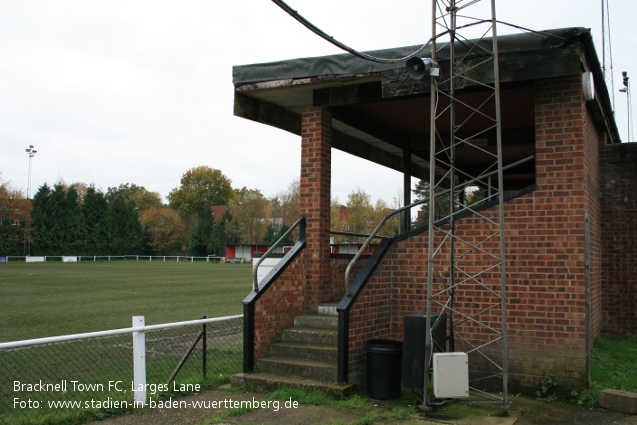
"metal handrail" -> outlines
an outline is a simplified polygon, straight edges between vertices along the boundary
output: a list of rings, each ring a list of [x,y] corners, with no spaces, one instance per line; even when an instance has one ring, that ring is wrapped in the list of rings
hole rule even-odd
[[[351,297],[350,284],[350,274],[352,267],[369,245],[371,241],[386,222],[394,215],[429,201],[429,197],[395,210],[387,214],[376,227],[348,265],[345,274],[345,286],[346,296]],[[487,173],[456,186],[456,189],[461,189],[498,173],[498,169],[488,173]],[[534,154],[523,159],[510,164],[502,168],[503,171],[512,168],[528,161],[534,158]],[[445,195],[451,191],[451,189],[447,189],[436,194],[438,196]]]
[[[301,217],[275,242],[257,262],[254,267],[253,272],[253,291],[258,291],[258,278],[257,274],[258,272],[258,268],[262,261],[268,257],[281,243],[287,236],[299,226],[304,219],[304,217]]]

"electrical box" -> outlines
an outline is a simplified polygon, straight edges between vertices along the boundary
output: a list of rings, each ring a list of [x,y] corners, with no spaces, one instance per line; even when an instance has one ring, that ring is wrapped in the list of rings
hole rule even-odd
[[[433,353],[433,380],[434,396],[439,399],[450,398],[464,398],[469,397],[469,380],[468,357],[467,353],[454,352],[450,353]]]

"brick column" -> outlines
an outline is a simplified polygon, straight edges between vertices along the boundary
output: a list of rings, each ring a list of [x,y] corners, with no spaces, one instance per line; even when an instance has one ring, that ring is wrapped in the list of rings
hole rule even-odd
[[[306,230],[307,240],[305,306],[306,311],[316,311],[320,302],[327,301],[324,296],[330,284],[330,248],[329,239],[330,221],[331,151],[332,135],[331,114],[329,110],[319,107],[312,107],[302,110],[302,134],[300,196],[300,215],[306,217]]]

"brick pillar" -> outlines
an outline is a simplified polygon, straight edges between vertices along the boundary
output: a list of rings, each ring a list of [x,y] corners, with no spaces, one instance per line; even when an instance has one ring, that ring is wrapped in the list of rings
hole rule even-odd
[[[331,165],[332,121],[330,110],[319,107],[311,107],[302,110],[302,134],[300,196],[300,215],[306,217],[306,232],[307,238],[305,307],[306,311],[316,311],[320,302],[327,301],[323,296],[330,283],[330,234]]]

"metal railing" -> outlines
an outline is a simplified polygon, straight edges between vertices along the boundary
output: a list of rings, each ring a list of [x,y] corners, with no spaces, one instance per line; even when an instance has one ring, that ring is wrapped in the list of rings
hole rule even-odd
[[[345,273],[345,280],[344,284],[347,298],[351,296],[350,285],[350,276],[351,270],[356,262],[365,250],[370,244],[372,239],[376,238],[379,231],[390,218],[397,214],[429,201],[429,197],[390,212],[382,219],[347,266]],[[474,186],[486,178],[489,182],[489,191],[490,189],[490,178],[498,173],[498,169],[488,173],[485,173],[461,184],[455,186],[455,190],[459,190],[470,186]],[[518,166],[531,160],[536,156],[532,155],[512,163],[502,168],[503,171]],[[447,189],[436,194],[436,196],[442,196],[451,192],[451,189]]]
[[[110,414],[148,405],[153,401],[180,394],[184,387],[192,388],[202,384],[215,385],[228,382],[232,374],[240,372],[242,364],[243,340],[242,315],[231,316],[156,325],[150,325],[96,332],[0,343],[0,424],[77,423],[79,417],[84,421],[99,419],[104,414]],[[143,370],[144,381],[140,383],[137,372]],[[144,351],[139,352],[139,343],[142,339]],[[139,366],[140,356],[144,366]],[[139,388],[146,390],[145,394]]]
[[[301,223],[305,218],[301,217],[263,254],[255,264],[253,270],[253,291],[258,291],[258,269],[261,263],[284,241],[286,237],[292,233]]]

